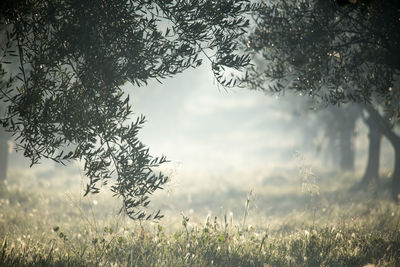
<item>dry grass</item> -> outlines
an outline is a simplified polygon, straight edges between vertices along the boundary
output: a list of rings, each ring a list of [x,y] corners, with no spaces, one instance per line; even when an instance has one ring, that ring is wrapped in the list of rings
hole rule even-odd
[[[266,176],[254,190],[254,194],[248,197],[251,188],[237,187],[227,184],[221,188],[205,191],[188,188],[184,191],[162,192],[154,198],[154,206],[163,208],[166,217],[159,223],[130,221],[117,213],[119,203],[107,193],[82,199],[79,176],[72,181],[67,172],[60,172],[57,180],[29,177],[27,172],[13,171],[7,189],[2,194],[0,201],[0,266],[98,266],[319,266],[363,266],[369,264],[383,266],[396,266],[400,264],[400,209],[388,199],[387,179],[383,178],[380,184],[366,191],[360,192],[350,190],[356,179],[354,175],[337,175],[331,174],[317,175],[313,181],[300,177],[296,171],[280,176]],[[304,188],[305,181],[318,187],[318,192],[311,192]]]

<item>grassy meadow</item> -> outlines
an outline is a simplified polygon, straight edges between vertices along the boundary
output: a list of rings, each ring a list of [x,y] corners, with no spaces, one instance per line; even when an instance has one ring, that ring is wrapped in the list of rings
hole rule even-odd
[[[98,195],[82,198],[83,180],[65,171],[44,175],[35,175],[23,170],[10,170],[7,185],[2,189],[0,203],[0,266],[400,266],[400,207],[390,201],[388,173],[383,173],[379,183],[364,190],[355,190],[351,187],[358,181],[360,174],[314,173],[306,167],[291,171],[281,172],[277,175],[259,172],[249,184],[250,177],[191,177],[192,181],[168,187],[154,196],[153,207],[161,209],[165,216],[160,222],[131,221],[118,212],[119,202],[106,190]],[[201,186],[209,178],[209,187]]]

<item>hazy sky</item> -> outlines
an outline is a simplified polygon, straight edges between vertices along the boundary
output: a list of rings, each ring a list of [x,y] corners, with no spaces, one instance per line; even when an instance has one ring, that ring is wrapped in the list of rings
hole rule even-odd
[[[206,65],[198,69],[189,70],[182,74],[166,80],[161,84],[155,82],[146,87],[134,88],[130,85],[128,91],[133,92],[132,97],[134,111],[138,114],[144,114],[148,120],[141,132],[141,138],[144,143],[149,146],[153,155],[166,155],[169,160],[178,164],[186,170],[220,172],[245,169],[269,167],[284,164],[284,158],[291,157],[295,150],[293,131],[290,127],[291,115],[282,111],[281,102],[275,98],[259,92],[242,89],[228,89],[218,88],[210,70]]]

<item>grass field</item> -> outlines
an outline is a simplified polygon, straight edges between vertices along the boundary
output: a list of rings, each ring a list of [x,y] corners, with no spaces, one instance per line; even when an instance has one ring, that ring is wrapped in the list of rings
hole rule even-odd
[[[159,222],[133,222],[118,213],[119,202],[107,193],[83,198],[80,179],[67,179],[68,173],[60,172],[58,179],[34,177],[27,172],[12,170],[6,187],[1,194],[0,205],[0,266],[400,266],[400,207],[390,201],[387,174],[383,173],[379,185],[360,191],[351,190],[360,175],[324,173],[315,175],[306,169],[283,172],[279,175],[261,175],[250,189],[246,180],[239,177],[216,177],[213,185],[206,188],[200,187],[201,181],[193,182],[191,187],[168,189],[156,195],[153,202],[155,208],[161,208],[166,216]],[[240,181],[235,184],[228,180]]]

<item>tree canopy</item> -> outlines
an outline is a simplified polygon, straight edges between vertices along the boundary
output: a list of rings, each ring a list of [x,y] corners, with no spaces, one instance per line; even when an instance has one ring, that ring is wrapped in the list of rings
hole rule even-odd
[[[256,25],[255,29],[246,41],[246,47],[255,52],[260,63],[251,70],[247,85],[255,89],[268,89],[272,91],[293,90],[325,100],[330,103],[382,101],[393,113],[393,117],[397,117],[399,110],[398,92],[394,90],[394,76],[400,68],[400,56],[398,52],[400,45],[400,39],[399,2],[394,0],[388,1],[363,0],[344,6],[338,5],[335,1],[313,0],[303,0],[287,1],[269,1],[254,14]]]
[[[126,81],[138,86],[145,85],[151,79],[162,80],[202,63],[201,55],[211,61],[213,72],[218,82],[225,86],[234,85],[235,79],[226,78],[225,71],[231,69],[240,69],[249,64],[249,56],[238,53],[236,39],[244,33],[248,25],[245,14],[255,6],[246,0],[189,0],[185,1],[159,0],[152,1],[142,0],[129,1],[123,0],[40,0],[8,0],[0,2],[0,69],[1,73],[0,102],[4,109],[0,117],[3,127],[12,134],[19,147],[34,165],[44,157],[62,163],[77,159],[84,161],[84,170],[89,180],[85,194],[99,192],[100,187],[110,182],[110,188],[116,196],[122,198],[123,205],[121,210],[134,219],[160,219],[159,212],[148,212],[149,196],[167,182],[168,178],[153,169],[166,161],[165,157],[152,157],[147,147],[136,136],[146,119],[142,116],[135,117],[129,101],[129,95],[120,88]]]
[[[278,1],[272,0],[267,2],[254,13],[255,28],[244,41],[244,46],[254,54],[254,66],[249,69],[248,75],[244,78],[245,86],[255,89],[277,92],[291,91],[312,97],[318,106],[321,101],[325,104],[360,103],[362,107],[369,115],[368,121],[374,120],[374,125],[393,143],[395,153],[395,169],[393,173],[392,195],[397,200],[400,196],[400,137],[393,131],[400,118],[400,88],[399,84],[400,56],[398,50],[400,46],[400,2],[395,0],[383,1],[371,0],[343,1],[310,0]]]

